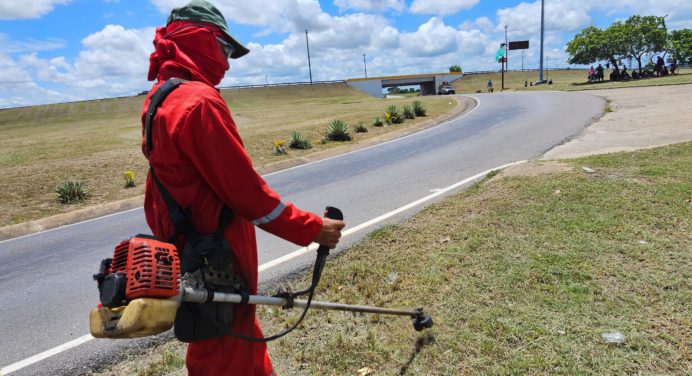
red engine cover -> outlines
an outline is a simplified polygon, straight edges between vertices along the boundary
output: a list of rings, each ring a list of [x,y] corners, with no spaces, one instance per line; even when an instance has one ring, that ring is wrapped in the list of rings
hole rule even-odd
[[[138,298],[169,298],[175,296],[179,293],[180,266],[177,248],[172,244],[163,242],[146,236],[139,235],[121,242],[115,249],[113,259],[109,273],[125,273],[127,278],[126,297],[131,300]]]

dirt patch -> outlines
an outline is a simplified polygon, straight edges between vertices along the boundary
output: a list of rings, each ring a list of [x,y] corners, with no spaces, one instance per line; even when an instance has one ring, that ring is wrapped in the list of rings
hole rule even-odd
[[[523,176],[537,176],[568,171],[573,169],[573,167],[557,161],[531,161],[529,162],[515,165],[503,170],[500,175],[504,177]]]
[[[692,140],[692,106],[688,106],[692,94],[692,84],[649,87],[625,88],[606,90],[594,90],[587,93],[606,98],[609,102],[609,111],[600,119],[584,130],[584,132],[567,143],[556,147],[546,153],[543,159],[561,159],[655,147],[688,141]]]

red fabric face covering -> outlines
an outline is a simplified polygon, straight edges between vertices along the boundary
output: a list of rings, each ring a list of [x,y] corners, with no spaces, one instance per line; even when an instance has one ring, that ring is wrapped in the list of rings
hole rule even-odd
[[[229,63],[224,57],[216,37],[224,34],[214,25],[201,24],[184,21],[173,21],[165,27],[157,28],[154,42],[155,50],[150,57],[150,65],[148,75],[148,80],[165,79],[174,76],[187,79],[202,81],[212,86],[218,85],[229,68]]]

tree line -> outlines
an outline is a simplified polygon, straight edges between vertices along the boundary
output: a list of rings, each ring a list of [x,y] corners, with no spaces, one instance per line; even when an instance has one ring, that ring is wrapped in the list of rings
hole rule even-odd
[[[670,54],[680,64],[692,64],[692,30],[688,29],[674,30],[668,33],[664,17],[634,15],[623,22],[619,20],[604,30],[593,26],[585,28],[568,43],[566,50],[569,55],[568,63],[586,65],[601,61],[608,61],[614,68],[618,68],[623,59],[633,59],[637,61],[640,74],[642,70],[642,59],[646,56],[662,53],[664,58],[666,54]]]

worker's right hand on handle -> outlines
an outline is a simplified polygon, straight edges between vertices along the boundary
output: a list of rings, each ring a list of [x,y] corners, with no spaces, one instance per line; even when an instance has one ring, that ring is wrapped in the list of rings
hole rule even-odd
[[[338,243],[341,236],[341,231],[345,226],[345,222],[324,217],[322,218],[323,222],[322,227],[320,231],[314,241],[319,244],[327,247],[331,249],[335,248]]]

